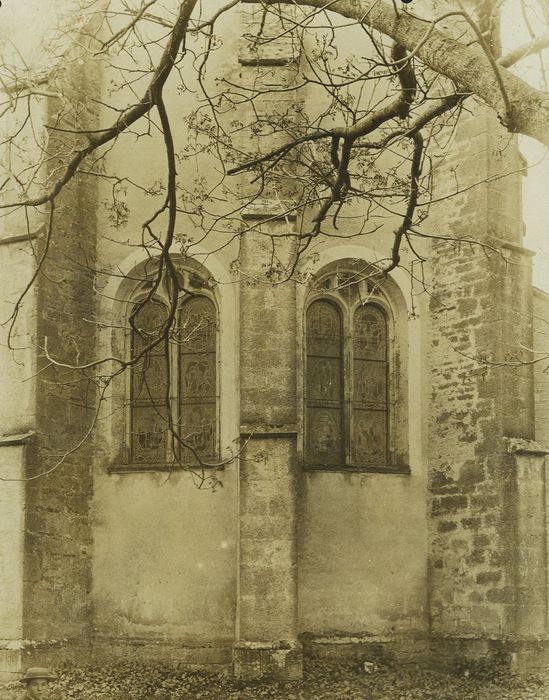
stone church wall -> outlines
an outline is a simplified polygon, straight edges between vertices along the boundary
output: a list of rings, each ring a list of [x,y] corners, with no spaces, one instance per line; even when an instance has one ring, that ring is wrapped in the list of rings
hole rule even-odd
[[[193,238],[195,259],[216,278],[214,293],[219,312],[220,440],[223,458],[242,450],[217,473],[222,485],[213,491],[198,489],[192,475],[178,471],[131,469],[125,454],[126,383],[113,382],[92,439],[73,455],[71,451],[90,425],[94,385],[66,370],[48,368],[42,352],[25,357],[24,372],[8,366],[15,410],[2,420],[2,433],[20,435],[0,443],[1,473],[35,475],[56,466],[52,474],[5,492],[17,511],[0,516],[0,559],[11,563],[0,571],[0,605],[11,640],[34,639],[39,647],[24,660],[67,657],[104,660],[118,655],[226,667],[233,661],[238,675],[270,673],[280,658],[287,677],[301,673],[301,644],[314,654],[373,645],[402,645],[404,659],[448,659],[523,635],[536,619],[535,639],[543,645],[547,631],[545,499],[538,494],[545,479],[543,450],[531,442],[546,443],[547,381],[537,367],[539,409],[534,426],[532,367],[509,368],[505,362],[533,344],[530,256],[522,247],[518,177],[507,180],[482,184],[434,209],[429,226],[440,234],[481,242],[430,246],[429,293],[411,302],[412,291],[397,271],[389,282],[399,289],[399,364],[407,389],[397,398],[406,404],[398,428],[407,468],[396,474],[303,470],[303,319],[307,285],[274,284],[264,276],[261,231],[273,236],[281,256],[292,252],[284,234],[295,230],[295,218],[273,218],[273,199],[261,198],[241,218],[249,226],[240,253],[240,279],[230,270],[239,248],[215,233],[208,248],[195,243],[198,234],[187,220],[178,231],[180,254]],[[120,279],[140,266],[141,223],[152,210],[155,197],[129,192],[126,209],[113,218],[110,184],[78,177],[63,194],[58,213],[63,237],[52,242],[52,260],[35,290],[26,329],[65,363],[89,361],[127,349],[116,329],[125,326],[126,289]],[[443,195],[453,166],[468,178],[490,178],[507,163],[494,143],[497,126],[482,113],[459,131],[455,148],[439,171],[439,194]],[[226,44],[213,60],[211,72],[227,68],[235,80],[258,80],[257,66],[286,81],[289,72],[278,64],[289,46],[272,43],[259,63],[236,43],[243,23],[251,31],[254,18],[222,20]],[[122,138],[108,161],[122,178],[138,171],[150,186],[166,177],[162,140],[157,134],[141,150]],[[320,261],[369,260],[384,247],[396,221],[389,219],[362,245],[328,241],[315,249]],[[28,274],[32,260],[17,242],[0,246],[0,255],[15,273]],[[189,145],[179,94],[167,90],[179,148]],[[181,164],[180,176],[190,182],[217,178],[214,167],[197,173],[193,160]],[[35,363],[42,374],[19,393],[17,382]],[[3,651],[3,669],[20,669],[22,657]],[[549,318],[544,299],[535,296],[535,317]],[[112,114],[107,110],[86,116],[103,124]],[[0,370],[11,360],[0,347]]]

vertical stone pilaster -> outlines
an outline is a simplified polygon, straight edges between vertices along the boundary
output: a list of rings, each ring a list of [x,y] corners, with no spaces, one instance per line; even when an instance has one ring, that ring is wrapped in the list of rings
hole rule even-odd
[[[265,277],[264,263],[269,254],[269,244],[262,234],[267,230],[274,236],[288,225],[286,221],[268,220],[255,232],[246,234],[241,252],[242,276],[240,297],[241,319],[241,429],[244,448],[241,460],[240,494],[239,587],[237,634],[234,657],[236,677],[256,677],[267,674],[285,678],[299,678],[302,672],[302,651],[297,639],[297,558],[296,411],[295,336],[291,331],[295,326],[295,283],[272,284]],[[284,238],[278,246],[278,255],[291,254],[293,244]]]
[[[292,85],[298,78],[300,46],[293,24],[297,10],[289,6],[273,6],[267,9],[253,2],[244,4],[241,11],[242,38],[239,57],[240,70],[239,79],[246,93],[253,97],[253,107],[249,104],[241,110],[241,117],[245,127],[241,133],[241,150],[251,158],[265,155],[302,134],[299,127],[301,121],[299,101],[294,91],[281,89]],[[278,211],[291,205],[296,198],[295,182],[287,175],[292,168],[290,156],[284,159],[284,173],[275,168],[266,170],[260,179],[256,170],[241,175],[240,186],[242,197],[248,199],[260,216],[262,207],[269,210],[274,204]]]
[[[296,438],[297,408],[295,362],[296,293],[294,281],[285,281],[285,272],[292,263],[294,252],[295,215],[292,210],[293,184],[290,178],[268,177],[257,192],[249,174],[242,176],[242,193],[249,201],[244,213],[240,265],[240,377],[242,454],[240,464],[240,496],[237,631],[234,653],[234,672],[237,677],[251,678],[269,675],[286,679],[299,678],[302,674],[302,650],[297,638],[297,530]],[[242,11],[241,77],[244,83],[265,94],[254,100],[255,112],[246,115],[250,125],[256,119],[249,141],[243,144],[243,150],[261,152],[274,148],[288,138],[283,125],[289,112],[294,109],[292,95],[271,93],[267,86],[289,84],[295,74],[296,49],[293,35],[275,13],[250,4]]]
[[[511,467],[514,472],[516,491],[516,530],[515,567],[517,599],[516,606],[516,633],[524,637],[545,635],[548,631],[547,544],[547,508],[548,500],[546,471],[548,451],[531,441],[511,439],[506,440],[511,459]]]
[[[529,250],[510,244],[503,244],[502,251],[508,261],[503,272],[497,299],[500,310],[500,315],[498,333],[501,340],[493,355],[497,362],[508,363],[499,370],[500,388],[502,404],[502,434],[507,437],[516,437],[533,440],[535,436],[535,415],[534,366],[530,362],[534,345],[533,318],[532,254]]]

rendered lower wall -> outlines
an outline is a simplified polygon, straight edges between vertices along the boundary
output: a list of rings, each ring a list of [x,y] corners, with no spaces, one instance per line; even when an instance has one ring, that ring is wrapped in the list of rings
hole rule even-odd
[[[24,532],[25,492],[24,485],[19,481],[3,481],[0,491],[0,682],[14,678],[19,670],[20,666],[23,631],[23,607]],[[24,457],[25,445],[20,445],[0,444],[0,479],[21,479],[24,473]]]
[[[417,476],[403,475],[323,473],[309,473],[303,476],[300,519],[299,594],[300,630],[318,635],[357,635],[379,637],[427,632],[426,606],[426,514],[423,481]]]
[[[236,538],[234,472],[229,468],[221,476],[224,486],[216,492],[197,489],[188,473],[152,473],[98,474],[95,481],[93,583],[95,641],[122,642],[129,640],[192,647],[225,645],[233,642],[236,593]],[[195,662],[202,660],[198,651],[191,660]]]
[[[24,508],[25,502],[24,487],[20,480],[24,474],[24,445],[0,445],[0,477],[11,481],[4,482],[0,491],[0,640],[5,643],[22,639],[23,603],[23,588],[22,583],[24,552]]]

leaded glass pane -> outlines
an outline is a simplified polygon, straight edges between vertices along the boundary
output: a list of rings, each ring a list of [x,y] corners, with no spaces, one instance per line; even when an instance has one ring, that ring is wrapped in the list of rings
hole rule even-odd
[[[332,408],[308,406],[307,413],[307,462],[319,466],[341,466],[342,462],[342,412],[340,408]]]
[[[342,393],[341,388],[341,363],[339,358],[309,356],[307,363],[308,368],[307,375],[307,395],[310,401],[320,400],[339,401]]]
[[[385,466],[387,462],[387,416],[386,411],[363,410],[354,408],[352,418],[352,454],[354,463],[363,466]]]
[[[182,395],[185,399],[189,398],[206,397],[215,397],[216,393],[215,358],[215,352],[210,353],[182,354],[181,359],[181,389]]]
[[[188,403],[182,405],[182,418],[179,433],[183,441],[194,449],[202,460],[206,461],[214,459],[216,451],[216,402]],[[185,461],[195,464],[197,460],[190,450],[183,449],[182,457]]]
[[[342,464],[343,401],[342,371],[343,367],[342,346],[342,321],[340,312],[334,304],[326,300],[319,300],[312,303],[307,312],[306,324],[307,330],[306,346],[307,354],[306,383],[306,458],[308,463],[316,465],[337,466]]]
[[[133,318],[133,324],[141,333],[133,333],[134,337],[134,347],[137,349],[149,344],[158,337],[163,326],[167,318],[167,309],[165,305],[156,300],[149,300],[141,306],[137,304],[138,309]]]
[[[339,357],[341,354],[341,317],[338,309],[333,303],[323,300],[318,300],[311,304],[307,312],[307,355],[334,356]]]
[[[354,359],[353,392],[353,398],[355,402],[374,408],[385,409],[387,401],[387,368],[385,362]]]
[[[165,400],[167,393],[168,378],[167,365],[167,358],[165,354],[154,354],[147,353],[132,367],[132,399],[140,401],[150,399]]]
[[[387,327],[385,315],[380,309],[370,304],[358,307],[355,312],[354,319],[354,357],[363,359],[380,360],[386,360],[387,331]]]
[[[211,461],[215,459],[217,438],[217,405],[216,401],[217,389],[216,366],[216,310],[212,301],[204,296],[193,296],[183,304],[180,312],[177,339],[180,355],[179,367],[180,409],[180,434],[183,441],[192,446],[202,460]],[[197,465],[198,461],[191,451],[183,448],[181,454],[182,461]]]
[[[353,340],[352,412],[351,417],[351,460],[358,466],[383,466],[387,464],[388,387],[387,342],[387,323],[385,313],[379,308],[370,304],[357,308],[354,317]]]
[[[131,441],[132,457],[134,463],[154,463],[163,464],[166,460],[167,421],[164,408],[160,406],[150,406],[132,405]]]
[[[178,331],[176,339],[181,346],[182,352],[215,352],[216,342],[216,319],[215,306],[209,298],[202,296],[195,296],[186,301],[181,308]]]
[[[164,341],[155,345],[140,357],[132,367],[132,400],[150,398],[165,397],[167,388],[166,345]],[[158,339],[167,317],[167,307],[155,300],[147,302],[139,308],[133,319],[137,331],[132,331],[132,358],[136,358],[152,343]]]
[[[131,368],[131,408],[130,429],[131,435],[130,444],[132,461],[136,463],[160,464],[166,462],[166,400],[168,389],[168,380],[166,346],[164,340],[148,351],[143,353],[146,347],[158,339],[167,317],[167,309],[165,305],[155,300],[149,300],[141,306],[137,305],[137,312],[132,320],[136,330],[131,332],[132,357],[137,361]]]

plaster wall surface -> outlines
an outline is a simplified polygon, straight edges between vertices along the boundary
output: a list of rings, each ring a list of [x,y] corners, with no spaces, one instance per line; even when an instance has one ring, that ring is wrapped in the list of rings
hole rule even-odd
[[[228,467],[223,476],[224,487],[215,492],[198,489],[189,474],[175,472],[168,476],[165,472],[99,475],[95,479],[94,541],[94,584],[95,632],[100,636],[128,638],[175,640],[191,643],[232,639],[234,630],[236,540],[234,467]]]
[[[0,644],[9,640],[21,640],[23,635],[23,576],[24,554],[24,511],[25,505],[24,484],[17,480],[24,476],[24,445],[1,446],[0,448],[0,478],[15,480],[2,482],[0,493]]]
[[[115,473],[117,467],[128,465],[125,455],[125,378],[114,387],[97,442],[94,462],[93,571],[94,626],[98,641],[138,639],[171,643],[186,647],[232,642],[235,630],[238,463],[232,462],[216,475],[223,485],[214,492],[207,488],[200,490],[190,474],[173,471]],[[98,276],[98,285],[105,293],[100,303],[99,313],[107,326],[98,332],[98,352],[108,356],[114,347],[122,356],[129,351],[122,338],[113,340],[112,326],[125,326],[129,292],[120,286],[120,273],[131,276],[134,268],[146,258],[135,249],[142,241],[142,224],[163,202],[167,168],[162,137],[152,129],[151,136],[138,140],[130,134],[121,138],[108,159],[108,167],[122,178],[126,177],[157,194],[148,195],[130,186],[122,198],[127,206],[119,208],[113,200],[110,183],[98,183],[97,240],[98,267],[106,272]],[[230,247],[219,255],[211,252],[226,243],[226,237],[214,233],[204,247],[191,245],[188,251],[216,281],[215,295],[219,313],[220,448],[223,459],[235,452],[238,420],[236,406],[238,391],[235,375],[237,298],[234,279],[228,270],[235,253]],[[190,90],[182,96],[170,82],[164,92],[178,151],[194,147],[185,121],[193,108],[197,108],[196,93]],[[204,180],[211,182],[217,177],[206,156],[203,167],[197,172],[195,159],[183,160],[178,166],[179,179],[190,192]],[[179,214],[173,253],[185,254],[186,246],[202,236],[190,217]],[[102,76],[106,101],[133,99],[128,92],[109,92],[109,74]],[[238,36],[230,30],[226,32],[227,52]],[[112,118],[112,112],[105,110],[100,117],[107,122]],[[212,69],[220,60],[215,51]]]
[[[416,476],[402,475],[322,473],[309,472],[302,477],[302,499],[299,517],[301,544],[299,564],[299,625],[301,631],[322,634],[340,632],[351,634],[378,636],[427,631],[426,604],[426,529],[424,511],[425,496],[423,480]]]

